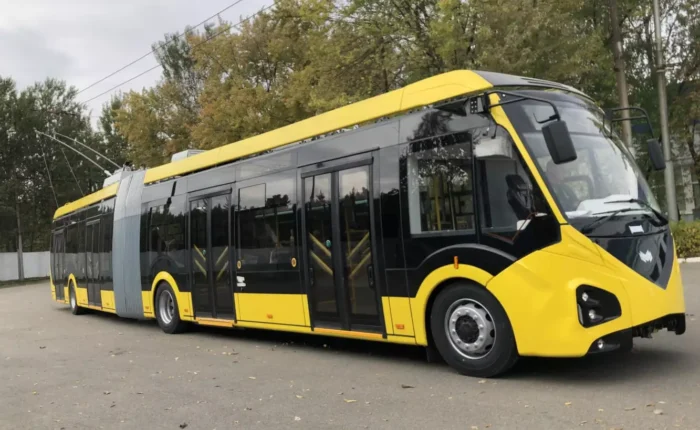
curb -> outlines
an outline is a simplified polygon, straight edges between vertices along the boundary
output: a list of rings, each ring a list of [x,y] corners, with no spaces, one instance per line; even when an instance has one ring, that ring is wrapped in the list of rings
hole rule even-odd
[[[680,258],[678,259],[679,263],[700,263],[700,257],[691,257],[687,258]]]

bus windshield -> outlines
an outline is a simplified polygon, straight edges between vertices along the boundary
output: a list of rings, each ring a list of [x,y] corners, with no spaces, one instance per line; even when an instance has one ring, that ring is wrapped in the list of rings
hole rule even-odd
[[[651,213],[659,210],[659,206],[632,155],[617,136],[604,129],[603,113],[595,106],[580,98],[564,94],[537,92],[537,97],[550,99],[556,104],[563,119],[567,123],[577,154],[577,160],[557,165],[552,162],[541,131],[542,123],[553,114],[551,106],[537,101],[528,100],[504,106],[507,112],[532,156],[536,161],[548,187],[567,219],[598,217],[616,212],[620,214]]]

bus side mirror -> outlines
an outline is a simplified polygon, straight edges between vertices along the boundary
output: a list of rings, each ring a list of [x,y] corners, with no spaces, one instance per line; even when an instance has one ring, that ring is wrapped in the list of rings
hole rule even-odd
[[[561,164],[573,161],[578,157],[565,121],[557,120],[550,123],[542,127],[542,132],[549,152],[553,162],[556,164]]]
[[[657,139],[649,139],[647,142],[648,146],[648,150],[649,156],[651,160],[653,168],[658,171],[665,169],[666,165],[662,149],[660,144]]]

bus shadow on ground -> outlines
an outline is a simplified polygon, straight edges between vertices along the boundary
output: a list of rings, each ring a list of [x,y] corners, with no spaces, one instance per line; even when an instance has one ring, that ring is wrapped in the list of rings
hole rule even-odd
[[[637,379],[642,376],[648,380],[665,380],[668,375],[683,372],[690,374],[698,370],[698,364],[693,354],[683,351],[662,349],[658,346],[642,345],[627,353],[613,353],[575,358],[548,358],[526,357],[521,358],[511,371],[499,377],[500,381],[515,381],[542,380],[553,383],[604,384],[617,384],[623,381]],[[198,326],[192,329],[203,334],[229,340],[246,341],[274,349],[286,347],[295,347],[300,349],[329,351],[352,358],[365,358],[399,364],[424,365],[426,370],[458,374],[439,358],[429,363],[425,348],[411,346],[293,333],[270,332],[263,330],[230,330]]]
[[[504,379],[521,380],[545,380],[549,382],[566,384],[575,383],[579,384],[614,385],[624,381],[637,379],[641,377],[648,381],[666,381],[668,377],[679,373],[694,374],[698,369],[697,361],[694,355],[685,351],[654,349],[647,347],[624,353],[615,353],[577,358],[539,358],[527,357],[521,358],[511,372],[504,376]]]
[[[497,379],[507,381],[543,381],[566,384],[617,384],[623,381],[636,379],[642,376],[649,381],[664,380],[670,375],[680,372],[688,374],[698,371],[699,364],[694,355],[686,351],[663,349],[659,346],[637,343],[631,353],[611,353],[575,358],[546,358],[524,357],[508,372]],[[420,347],[314,335],[253,329],[231,329],[201,326],[192,324],[184,335],[202,336],[219,339],[223,342],[245,342],[272,351],[285,348],[341,354],[351,358],[361,358],[414,366],[423,365],[426,371],[457,373],[440,359],[429,362],[424,348]],[[161,331],[154,320],[132,320],[105,313],[90,311],[88,317],[109,319],[111,323]]]

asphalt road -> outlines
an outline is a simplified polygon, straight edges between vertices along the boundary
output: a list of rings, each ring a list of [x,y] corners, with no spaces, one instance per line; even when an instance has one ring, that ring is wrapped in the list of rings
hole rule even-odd
[[[688,331],[682,337],[664,331],[651,340],[637,340],[632,354],[591,359],[561,360],[528,359],[520,362],[510,374],[497,380],[482,380],[460,376],[445,365],[427,363],[421,349],[324,338],[253,331],[198,329],[180,336],[163,335],[155,322],[136,322],[98,313],[74,316],[63,306],[52,302],[47,284],[0,288],[0,429],[247,429],[266,428],[332,429],[379,428],[402,429],[571,429],[575,428],[630,429],[700,428],[700,332],[694,314],[700,310],[700,264],[686,264],[682,269],[686,288]]]

